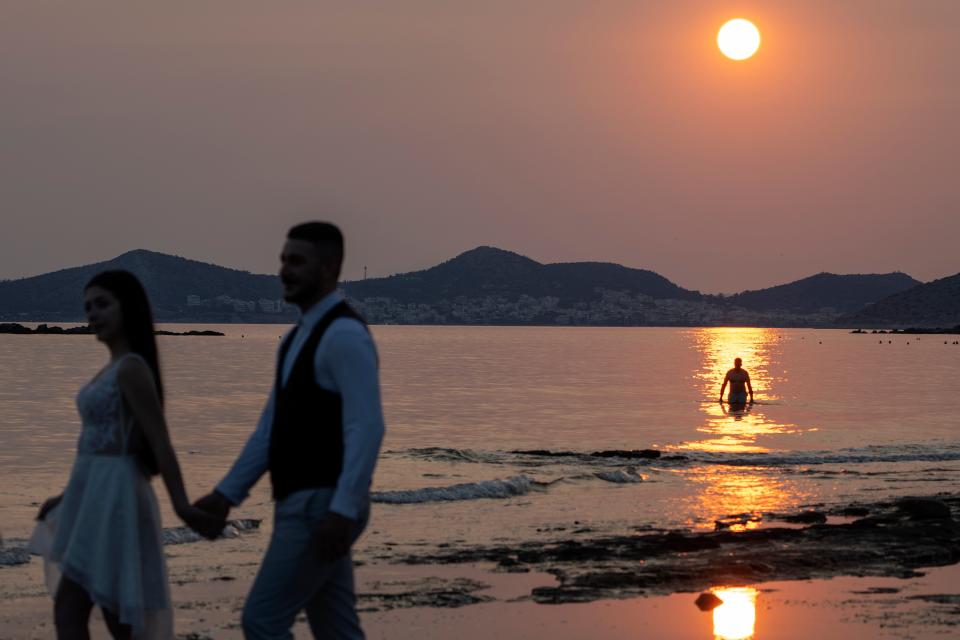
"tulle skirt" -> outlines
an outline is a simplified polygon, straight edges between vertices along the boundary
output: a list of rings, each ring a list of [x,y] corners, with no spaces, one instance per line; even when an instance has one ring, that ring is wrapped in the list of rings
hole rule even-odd
[[[80,454],[77,458],[61,503],[39,524],[32,540],[32,549],[45,557],[48,587],[54,596],[60,573],[85,589],[96,604],[118,616],[120,623],[132,626],[135,638],[146,640],[167,640],[173,637],[172,612],[162,541],[162,532],[157,499],[148,479],[133,456]]]

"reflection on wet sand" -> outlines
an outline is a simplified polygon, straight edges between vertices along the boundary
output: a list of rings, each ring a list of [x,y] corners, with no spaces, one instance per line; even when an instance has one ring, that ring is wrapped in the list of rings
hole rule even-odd
[[[756,602],[759,591],[750,587],[717,588],[712,592],[724,602],[713,610],[713,631],[715,640],[748,640],[754,637],[756,621]]]

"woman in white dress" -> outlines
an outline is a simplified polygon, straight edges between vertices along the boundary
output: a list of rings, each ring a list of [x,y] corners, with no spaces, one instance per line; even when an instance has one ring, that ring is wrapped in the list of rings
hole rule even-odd
[[[97,338],[109,348],[110,362],[78,393],[77,404],[82,420],[77,456],[65,491],[44,504],[37,519],[55,521],[55,531],[46,558],[57,565],[61,576],[54,597],[54,615],[58,640],[89,639],[89,617],[94,605],[100,606],[112,638],[173,638],[172,615],[157,500],[149,479],[158,472],[162,477],[177,515],[194,530],[209,538],[217,537],[224,521],[190,505],[172,446],[163,412],[163,394],[152,315],[146,293],[136,277],[125,271],[104,271],[93,278],[84,289],[84,302],[87,318]]]

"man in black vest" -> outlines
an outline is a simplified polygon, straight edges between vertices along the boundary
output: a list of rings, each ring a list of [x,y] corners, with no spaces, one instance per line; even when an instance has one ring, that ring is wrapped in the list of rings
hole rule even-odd
[[[281,343],[274,386],[258,425],[230,471],[213,492],[198,501],[197,505],[225,519],[232,507],[240,504],[265,471],[270,473],[275,504],[275,523],[271,541],[243,610],[242,625],[246,639],[292,638],[290,630],[299,611],[305,610],[315,638],[364,638],[356,612],[350,547],[365,527],[369,514],[369,487],[384,432],[375,346],[365,324],[336,291],[343,254],[343,236],[333,224],[311,221],[291,228],[282,252],[280,273],[285,299],[301,308],[301,320]]]

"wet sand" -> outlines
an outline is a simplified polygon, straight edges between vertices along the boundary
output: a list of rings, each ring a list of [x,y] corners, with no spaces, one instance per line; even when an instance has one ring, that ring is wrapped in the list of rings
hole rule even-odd
[[[548,638],[570,640],[589,637],[613,640],[642,637],[700,640],[838,638],[849,640],[896,638],[922,640],[956,637],[960,630],[960,565],[938,568],[912,579],[848,577],[825,580],[772,582],[755,585],[755,605],[735,607],[726,617],[723,611],[701,612],[695,605],[697,592],[558,605],[537,604],[527,597],[532,587],[552,584],[551,575],[490,573],[490,566],[410,567],[367,565],[358,568],[358,593],[440,593],[446,585],[448,594],[461,592],[473,582],[484,586],[471,593],[483,602],[449,606],[403,606],[371,610],[383,605],[382,599],[361,596],[361,618],[369,639],[417,638],[424,639]],[[255,554],[249,553],[227,573],[222,566],[195,567],[193,553],[171,558],[178,639],[242,639],[238,623],[243,599],[255,569]],[[0,638],[37,639],[52,637],[49,600],[40,586],[39,563],[5,571],[0,606]],[[301,618],[295,629],[295,637],[310,637],[306,623]],[[99,620],[93,622],[93,638],[107,638]],[[11,598],[11,590],[19,590],[19,595]]]
[[[811,512],[780,515],[739,531],[736,517],[719,524],[716,532],[639,532],[633,536],[571,539],[568,533],[544,532],[547,539],[513,548],[449,546],[414,556],[364,537],[356,552],[358,605],[369,638],[627,638],[644,637],[745,639],[772,638],[941,638],[960,634],[960,550],[960,495],[939,495],[935,498],[851,505],[838,510],[859,515],[853,521],[823,522],[840,516]],[[165,530],[178,638],[242,638],[238,623],[243,600],[258,567],[271,525],[241,521],[231,537],[209,543],[176,528]],[[38,559],[0,568],[0,638],[51,638],[50,601],[42,582],[42,563]],[[712,611],[702,611],[694,604],[701,592],[712,592],[724,603]],[[5,551],[16,555],[24,540],[7,540]],[[296,635],[310,636],[302,616]],[[93,623],[99,637],[105,637],[98,621]]]

